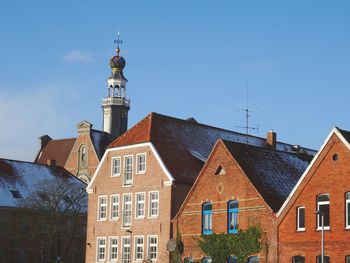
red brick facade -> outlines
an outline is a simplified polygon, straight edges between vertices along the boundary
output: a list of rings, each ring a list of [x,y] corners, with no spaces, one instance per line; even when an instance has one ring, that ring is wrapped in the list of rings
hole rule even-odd
[[[315,212],[317,211],[317,196],[321,194],[329,194],[329,213],[330,229],[325,231],[325,255],[330,257],[330,262],[345,262],[345,256],[350,255],[350,229],[346,225],[346,208],[345,193],[350,191],[350,150],[348,141],[343,136],[339,130],[335,128],[330,135],[325,144],[311,165],[280,215],[278,221],[278,254],[279,262],[292,262],[292,256],[301,256],[305,257],[305,262],[316,262],[316,257],[321,254],[321,232],[317,227],[317,220]],[[305,207],[305,230],[301,231],[297,229],[297,211],[298,207]]]
[[[101,262],[110,262],[109,259],[111,248],[109,237],[114,237],[118,238],[118,253],[117,251],[118,262],[122,262],[123,249],[122,244],[122,237],[131,237],[131,262],[135,261],[135,237],[143,237],[143,259],[147,259],[149,255],[148,237],[153,236],[157,237],[157,259],[151,262],[168,262],[169,258],[169,254],[166,248],[166,244],[170,237],[171,203],[171,182],[165,173],[149,144],[142,144],[129,147],[123,147],[107,150],[93,181],[88,186],[89,192],[88,228],[86,258],[86,262],[97,262],[97,238],[106,238],[105,260],[101,260]],[[123,194],[132,194],[132,218],[130,227],[123,227]],[[124,161],[124,156],[133,156],[133,175],[132,184],[128,186],[123,186],[125,168]],[[155,191],[159,192],[159,206],[158,217],[150,218],[150,193]],[[98,220],[98,196],[107,196],[107,220]],[[144,211],[145,215],[141,218],[136,218],[136,193],[145,193]],[[111,195],[119,195],[119,218],[115,220],[111,220]],[[146,153],[146,172],[142,174],[137,174],[137,166],[136,156],[141,153]],[[121,157],[121,171],[120,176],[111,176],[112,172],[112,157]]]
[[[184,245],[184,257],[191,257],[194,259],[201,259],[204,255],[197,244],[196,238],[199,238],[202,233],[202,205],[206,202],[211,202],[213,206],[213,233],[227,233],[228,226],[227,205],[229,200],[238,200],[239,204],[239,229],[245,229],[251,225],[260,225],[264,233],[263,248],[259,254],[260,262],[276,262],[273,257],[274,253],[275,243],[273,239],[273,234],[275,222],[275,217],[273,212],[265,202],[246,176],[243,171],[222,142],[220,140],[216,145],[185,201],[179,213],[173,221],[174,236],[177,229],[180,231]],[[220,165],[224,171],[220,174],[216,174]]]

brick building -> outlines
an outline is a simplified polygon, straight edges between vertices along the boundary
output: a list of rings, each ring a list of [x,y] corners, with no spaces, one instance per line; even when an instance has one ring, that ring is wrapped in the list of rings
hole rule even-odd
[[[125,77],[123,72],[126,62],[124,58],[119,55],[120,50],[118,45],[117,54],[110,59],[111,75],[107,80],[107,97],[102,100],[103,120],[102,125],[103,131],[92,129],[92,124],[86,121],[82,121],[77,124],[77,138],[53,139],[46,135],[40,137],[40,149],[36,157],[34,162],[44,164],[49,160],[56,160],[57,164],[63,167],[83,181],[89,183],[109,143],[122,134],[127,130],[128,118],[128,112],[130,108],[130,101],[126,96],[126,84],[128,80]]]
[[[128,263],[134,261],[141,261],[149,259],[153,262],[169,262],[169,255],[166,246],[169,239],[173,237],[171,222],[196,179],[217,140],[221,139],[264,147],[269,144],[266,139],[234,132],[197,123],[193,118],[186,120],[173,118],[155,113],[151,113],[129,130],[109,145],[87,189],[89,194],[88,223],[86,262],[117,262]],[[272,135],[271,145],[280,151],[291,152],[295,150],[293,145],[277,142]],[[315,152],[302,149],[310,154]]]
[[[345,131],[338,128],[334,128],[325,141],[319,152],[315,157],[291,193],[279,212],[278,223],[278,256],[279,262],[292,262],[296,263],[313,262],[321,262],[321,241],[322,217],[315,211],[320,211],[324,216],[325,262],[350,262],[350,158],[350,132]]]
[[[45,165],[6,159],[0,159],[0,262],[5,263],[31,263],[46,262],[43,257],[49,253],[54,253],[50,256],[54,256],[57,254],[66,256],[64,262],[84,262],[85,249],[86,245],[86,195],[83,191],[86,185],[63,168],[53,165]],[[38,192],[39,190],[54,185],[66,189],[64,198],[76,201],[77,199],[73,198],[67,186],[73,186],[75,191],[80,188],[82,206],[70,207],[60,205],[62,210],[58,210],[48,212],[40,209],[50,202],[49,200],[57,199],[60,203],[64,201],[57,194],[46,191]],[[50,240],[59,242],[61,251],[56,250],[57,246],[50,244]],[[52,220],[48,218],[52,218],[57,222],[63,224],[53,229]],[[39,194],[41,199],[35,199]],[[49,235],[53,233],[57,233],[54,235]]]
[[[261,252],[257,255],[251,255],[249,262],[276,262],[276,218],[275,214],[279,209],[308,165],[308,161],[300,154],[275,150],[273,142],[262,147],[239,143],[219,140],[216,144],[177,215],[173,220],[174,231],[180,231],[184,245],[184,254],[185,262],[199,261],[207,257],[200,249],[196,240],[202,235],[217,233],[224,233],[235,234],[240,229],[245,229],[252,225],[259,225],[263,231]],[[270,132],[267,137],[272,137]]]

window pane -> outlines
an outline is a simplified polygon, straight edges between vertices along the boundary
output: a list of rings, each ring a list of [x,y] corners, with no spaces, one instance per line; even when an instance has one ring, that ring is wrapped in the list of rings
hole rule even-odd
[[[122,247],[122,263],[129,263],[131,262],[130,251],[130,238],[123,238]]]
[[[324,263],[330,263],[330,257],[328,256],[324,256]],[[322,257],[320,254],[318,257],[317,255],[316,261],[317,263],[321,263],[321,259]]]
[[[317,200],[318,202],[329,201],[329,194],[321,194],[323,195],[319,195],[317,198]]]
[[[345,258],[345,263],[350,263],[350,255],[347,255]]]
[[[204,204],[203,205],[202,218],[202,222],[203,234],[211,234],[212,232],[212,204],[210,203],[206,203]]]
[[[299,256],[294,256],[292,259],[292,263],[305,263],[305,257]]]
[[[305,228],[305,208],[303,207],[299,207],[298,209],[297,207],[298,219],[297,223],[298,223],[297,229],[301,229]]]
[[[125,163],[124,166],[125,171],[124,172],[124,185],[128,185],[132,184],[132,156],[127,156],[126,158],[125,156],[124,163]]]

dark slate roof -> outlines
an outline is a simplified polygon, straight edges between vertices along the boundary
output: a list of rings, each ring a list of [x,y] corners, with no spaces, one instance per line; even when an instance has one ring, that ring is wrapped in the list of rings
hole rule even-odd
[[[111,143],[112,139],[110,134],[102,131],[92,129],[90,133],[91,140],[93,144],[97,155],[99,159],[100,161],[108,145]]]
[[[64,139],[50,140],[40,151],[36,159],[35,158],[35,163],[46,164],[49,159],[55,160],[57,165],[60,166],[64,166],[67,160],[76,140],[76,138],[67,138],[69,139]]]
[[[192,184],[196,178],[204,163],[208,157],[214,145],[218,139],[229,141],[244,143],[261,147],[266,147],[266,139],[258,137],[218,128],[194,122],[175,118],[155,113],[151,113],[129,130],[111,143],[108,148],[136,144],[144,142],[152,142],[159,153],[163,161],[175,180],[179,182]],[[278,150],[282,151],[293,152],[293,145],[277,142],[276,146]],[[313,155],[317,152],[302,147],[301,150]]]
[[[17,207],[20,205],[20,201],[31,195],[35,191],[37,186],[44,181],[54,180],[58,178],[62,178],[73,182],[85,188],[85,184],[63,168],[58,166],[51,167],[47,165],[21,161],[5,159],[0,159],[0,206],[5,207]],[[16,191],[16,195],[22,198],[15,198],[11,191]]]
[[[349,144],[350,142],[350,131],[343,130],[337,127],[336,127],[343,136],[347,141]]]
[[[266,202],[274,212],[277,212],[292,190],[310,163],[297,155],[298,154],[274,150],[264,147],[258,147],[250,145],[232,142],[224,141],[226,147],[242,169],[248,178]]]

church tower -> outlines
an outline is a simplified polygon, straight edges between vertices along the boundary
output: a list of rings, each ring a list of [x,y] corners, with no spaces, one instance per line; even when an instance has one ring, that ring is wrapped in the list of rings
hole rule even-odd
[[[118,34],[118,39],[114,42],[118,45],[116,50],[117,54],[110,59],[111,75],[107,80],[108,85],[108,89],[107,97],[102,100],[103,118],[103,131],[104,131],[112,135],[113,139],[121,135],[127,130],[128,112],[130,108],[130,100],[126,98],[126,86],[127,80],[123,74],[123,70],[126,64],[125,59],[119,55],[120,51],[119,44],[123,43],[119,38],[119,32]]]

